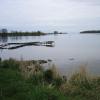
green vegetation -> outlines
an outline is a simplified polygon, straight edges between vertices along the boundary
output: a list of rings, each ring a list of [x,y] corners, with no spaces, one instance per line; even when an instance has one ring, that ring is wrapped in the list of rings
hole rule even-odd
[[[0,100],[100,100],[100,77],[90,77],[84,68],[80,68],[82,69],[78,72],[77,73],[73,73],[71,77],[69,78],[59,75],[58,71],[57,70],[54,66],[52,68],[48,69],[45,70],[42,66],[42,64],[37,63],[33,61],[18,61],[11,59],[7,60],[3,60],[5,61],[0,60]]]
[[[20,32],[14,31],[16,32],[11,32],[7,33],[9,32],[5,33],[0,33],[0,36],[36,36],[45,35],[47,34],[40,31],[34,32]]]
[[[83,31],[79,33],[100,33],[100,30],[89,30],[87,31]]]
[[[62,34],[66,34],[68,33],[64,33],[56,31],[55,31],[51,33],[47,33],[39,31],[34,32],[30,32],[26,31],[28,32],[18,31],[14,31],[8,32],[8,30],[6,29],[2,29],[0,32],[0,37],[14,36],[37,36],[46,35],[50,35],[54,34],[52,35]]]

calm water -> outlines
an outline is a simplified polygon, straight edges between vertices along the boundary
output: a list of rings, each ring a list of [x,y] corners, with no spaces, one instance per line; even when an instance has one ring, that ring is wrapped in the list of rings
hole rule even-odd
[[[22,58],[26,60],[37,59],[52,59],[56,66],[57,66],[61,73],[68,74],[77,68],[81,66],[86,66],[89,71],[96,74],[100,74],[100,35],[96,34],[80,34],[76,33],[78,34],[68,34],[56,35],[40,36],[16,37],[0,38],[0,44],[10,42],[26,42],[43,41],[55,41],[55,47],[51,47],[37,46],[33,46],[23,47],[18,49],[10,50],[0,50],[0,57],[3,59],[7,59],[11,58],[22,59]]]

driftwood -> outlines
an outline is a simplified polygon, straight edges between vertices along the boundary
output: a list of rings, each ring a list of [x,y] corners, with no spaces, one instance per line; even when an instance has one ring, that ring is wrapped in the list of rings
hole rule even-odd
[[[17,43],[10,43],[2,44],[0,45],[0,49],[15,49],[20,48],[26,46],[33,46],[31,45],[37,46],[41,46],[54,47],[54,41],[47,41],[43,42],[31,42]]]

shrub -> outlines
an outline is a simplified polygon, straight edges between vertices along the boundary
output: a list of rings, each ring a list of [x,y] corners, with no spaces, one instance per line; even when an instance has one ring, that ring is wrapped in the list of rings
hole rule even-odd
[[[44,77],[45,81],[47,81],[49,83],[53,82],[54,77],[53,79],[53,73],[51,69],[46,69],[48,70],[44,71]]]
[[[42,85],[44,81],[43,77],[43,73],[40,72],[40,73],[35,74],[30,77],[27,81],[28,82],[30,82],[34,85]]]
[[[19,64],[16,60],[12,59],[7,60],[1,61],[1,66],[0,64],[1,68],[8,68],[15,69],[19,69]]]
[[[63,85],[64,80],[63,82],[62,78],[58,77],[60,78],[55,78],[54,80],[54,84],[56,87],[60,87],[61,85],[62,83]]]

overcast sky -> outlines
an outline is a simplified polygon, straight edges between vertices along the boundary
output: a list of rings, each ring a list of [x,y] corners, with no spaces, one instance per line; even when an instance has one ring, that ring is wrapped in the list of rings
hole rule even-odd
[[[56,30],[61,31],[77,31],[91,29],[100,29],[100,0],[0,0],[0,28],[4,28],[5,27],[9,29],[10,31],[11,29],[13,30],[15,29],[27,31],[37,30],[46,31],[52,31]]]

